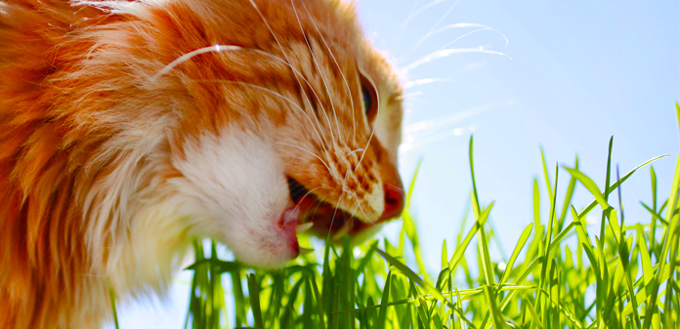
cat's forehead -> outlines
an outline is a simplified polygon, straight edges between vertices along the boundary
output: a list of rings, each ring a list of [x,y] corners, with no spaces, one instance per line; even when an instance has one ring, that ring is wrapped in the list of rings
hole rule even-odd
[[[394,73],[392,66],[388,61],[386,55],[378,51],[366,37],[358,19],[356,11],[356,2],[352,0],[323,0],[317,1],[293,0],[301,7],[305,9],[309,19],[305,22],[297,22],[304,33],[305,42],[309,42],[310,37],[318,38],[333,52],[333,56],[341,58],[349,63],[352,67],[357,69],[383,91],[397,94],[401,93],[397,77]],[[310,3],[315,4],[316,11],[309,11]],[[300,18],[300,13],[296,12],[296,20]],[[293,7],[294,12],[300,9]]]
[[[358,19],[356,9],[356,2],[352,0],[308,0],[272,1],[262,0],[265,2],[282,6],[281,11],[269,10],[265,11],[256,9],[263,15],[262,19],[266,21],[265,27],[270,30],[273,39],[276,44],[271,45],[275,48],[279,46],[277,36],[284,35],[289,39],[282,42],[298,42],[308,48],[310,43],[317,42],[324,51],[320,53],[309,54],[316,56],[333,56],[332,60],[340,65],[344,71],[352,71],[357,70],[389,96],[401,93],[397,77],[388,62],[387,57],[378,51],[366,37]]]

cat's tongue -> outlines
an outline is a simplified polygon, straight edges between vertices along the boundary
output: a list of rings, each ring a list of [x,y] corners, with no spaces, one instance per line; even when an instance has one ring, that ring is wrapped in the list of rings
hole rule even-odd
[[[293,207],[284,211],[278,225],[284,232],[287,237],[289,245],[295,252],[295,257],[300,251],[299,245],[296,234],[298,231],[298,224],[300,221],[300,212],[298,208]]]
[[[299,246],[296,234],[310,229],[315,224],[308,222],[300,225],[302,218],[301,218],[303,210],[307,209],[306,204],[301,207],[299,205],[295,205],[285,210],[279,222],[279,226],[287,237],[291,249],[296,253],[295,256],[313,251],[312,249],[303,248]]]

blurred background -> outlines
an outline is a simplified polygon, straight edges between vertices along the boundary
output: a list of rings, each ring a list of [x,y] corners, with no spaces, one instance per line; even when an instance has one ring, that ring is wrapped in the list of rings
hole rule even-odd
[[[450,255],[469,199],[471,184],[468,157],[469,135],[474,134],[475,171],[480,201],[484,206],[495,200],[490,219],[504,249],[512,250],[523,228],[533,221],[533,178],[539,178],[544,219],[549,211],[539,147],[544,149],[551,179],[555,178],[555,164],[572,166],[578,154],[581,169],[603,187],[609,139],[614,135],[613,166],[619,165],[622,176],[637,165],[657,155],[671,155],[654,163],[661,195],[665,199],[668,195],[679,147],[678,124],[674,104],[680,100],[680,1],[662,1],[458,0],[363,0],[357,4],[365,30],[377,47],[383,50],[399,70],[406,88],[406,114],[400,166],[405,183],[410,182],[417,163],[422,162],[413,197],[412,213],[416,216],[428,268],[433,274],[439,270],[442,240],[449,241]],[[119,309],[121,328],[182,328],[186,314],[190,273],[183,273],[170,291],[167,300],[149,299]],[[635,222],[651,218],[638,201],[651,202],[649,166],[629,178],[622,189],[626,222]],[[583,186],[577,186],[574,201],[577,210],[593,201]],[[558,199],[562,199],[570,176],[561,168],[559,174]],[[386,225],[381,235],[394,236],[401,223]]]

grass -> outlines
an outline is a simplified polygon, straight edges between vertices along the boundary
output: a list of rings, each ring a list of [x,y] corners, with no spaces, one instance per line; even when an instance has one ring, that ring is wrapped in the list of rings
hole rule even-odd
[[[680,156],[676,167],[670,195],[665,199],[658,193],[655,169],[649,165],[652,199],[651,205],[641,203],[650,213],[650,222],[630,224],[625,222],[621,198],[614,198],[629,177],[658,158],[651,159],[622,176],[611,165],[612,138],[610,142],[605,185],[600,187],[588,176],[579,170],[578,157],[573,166],[556,167],[551,173],[543,157],[543,181],[534,180],[534,222],[528,225],[519,237],[510,258],[495,259],[489,251],[499,246],[488,220],[494,204],[480,204],[475,182],[473,155],[473,141],[470,137],[471,215],[466,215],[456,241],[453,255],[447,255],[447,241],[442,242],[441,270],[433,277],[425,269],[414,218],[405,210],[399,240],[394,243],[385,239],[354,247],[345,239],[342,248],[326,244],[323,255],[306,254],[294,264],[277,271],[252,270],[237,262],[219,260],[214,242],[207,248],[199,242],[195,243],[196,262],[188,268],[194,271],[186,328],[202,329],[225,328],[374,328],[379,329],[400,328],[680,328],[680,272],[678,254],[680,234],[678,195],[680,188]],[[571,202],[577,185],[583,186],[595,201],[583,209],[576,209]],[[586,220],[601,210],[599,232],[589,232]],[[563,197],[556,194],[561,172],[569,175],[567,191]],[[540,202],[549,202],[549,212],[542,212]],[[472,220],[471,228],[463,230],[468,220]],[[540,196],[547,191],[548,199],[542,201]],[[680,123],[680,108],[676,103],[676,109]],[[408,200],[414,188],[411,183]]]

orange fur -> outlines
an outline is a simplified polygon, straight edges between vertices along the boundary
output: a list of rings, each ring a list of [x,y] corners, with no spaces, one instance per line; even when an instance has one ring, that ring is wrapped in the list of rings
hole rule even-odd
[[[0,328],[93,328],[109,315],[108,290],[112,287],[120,297],[161,289],[186,244],[192,237],[210,235],[214,213],[195,212],[194,201],[180,187],[191,183],[178,163],[191,162],[202,141],[199,136],[221,136],[225,130],[258,135],[273,148],[286,176],[298,181],[320,201],[339,207],[357,217],[355,227],[363,229],[385,219],[370,197],[386,195],[381,184],[402,188],[395,162],[401,121],[401,91],[385,60],[362,37],[351,5],[329,0],[248,0],[126,1],[0,0],[0,270]],[[170,254],[150,271],[158,275],[135,274],[136,267],[149,261],[137,245],[144,228],[157,225],[177,234],[147,243]],[[379,92],[380,114],[368,118],[361,107],[361,72],[367,76]],[[162,69],[184,54],[213,45],[237,45],[240,50],[224,50],[195,55],[166,72]]]

